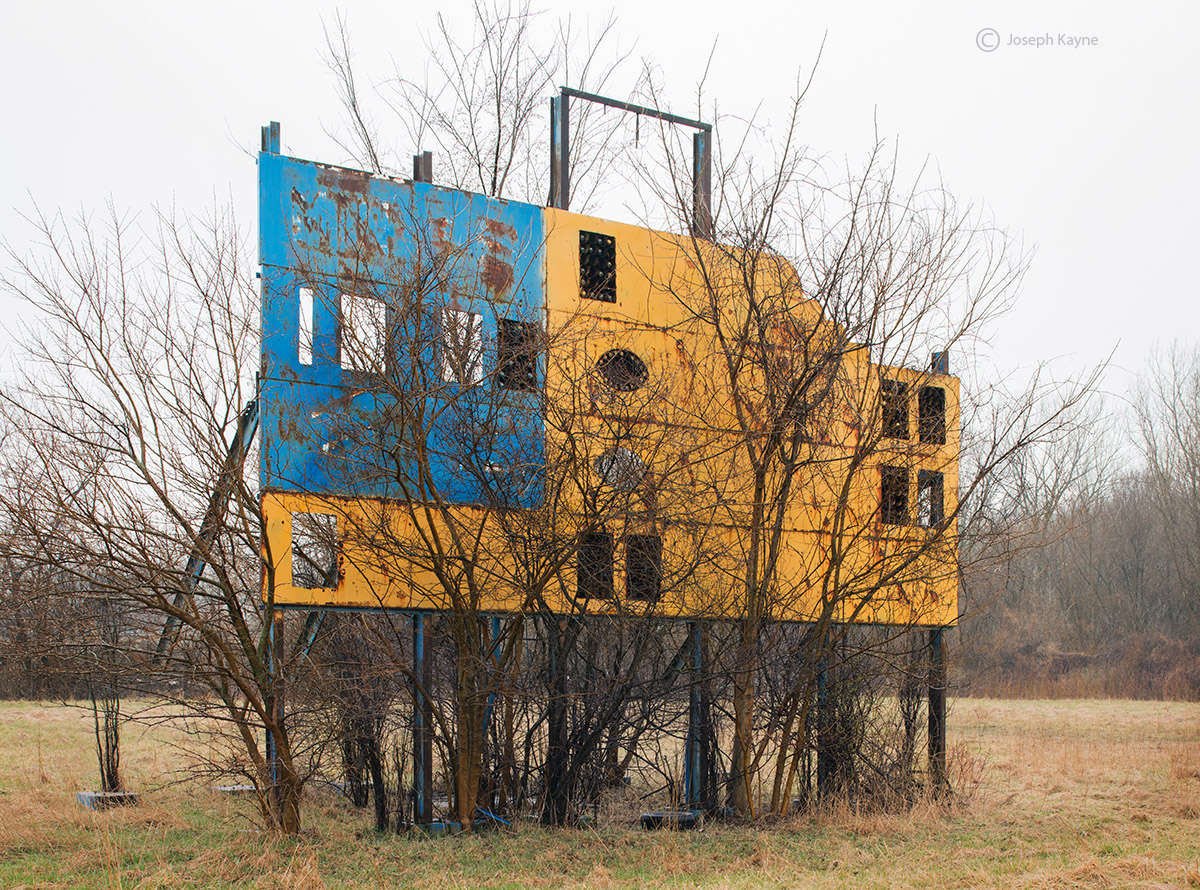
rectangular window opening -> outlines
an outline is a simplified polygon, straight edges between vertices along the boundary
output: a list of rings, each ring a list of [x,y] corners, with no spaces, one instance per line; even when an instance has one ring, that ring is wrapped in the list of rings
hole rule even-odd
[[[291,515],[291,584],[295,587],[307,589],[334,589],[338,586],[337,541],[337,518],[333,515],[303,512],[298,512]]]
[[[946,444],[946,397],[944,388],[932,386],[924,386],[919,390],[918,399],[919,435],[920,442],[924,444]]]
[[[440,345],[440,360],[441,378],[444,383],[477,384],[483,379],[483,345],[482,318],[480,314],[468,311],[445,308],[442,312],[442,327]]]
[[[940,526],[944,520],[944,478],[942,473],[934,471],[920,470],[918,474],[918,524],[926,528],[934,528]]]
[[[908,385],[899,381],[884,379],[881,384],[883,435],[888,438],[909,439],[908,408]]]
[[[298,290],[298,364],[311,366],[313,363],[313,333],[314,299],[313,289],[301,286]]]
[[[614,595],[614,576],[613,537],[609,531],[586,533],[580,542],[577,560],[577,598],[611,599]]]
[[[616,303],[615,268],[615,237],[594,232],[580,231],[580,278],[581,294],[583,298],[612,303]]]
[[[655,602],[659,600],[661,593],[662,569],[662,539],[656,535],[642,535],[630,534],[626,540],[626,595],[627,599]]]
[[[881,494],[880,509],[881,521],[886,524],[903,525],[908,524],[908,472],[906,468],[885,466],[881,468]]]
[[[345,370],[366,374],[386,373],[387,311],[386,304],[381,300],[362,295],[342,293],[340,297],[340,323],[338,331],[339,354],[341,367]]]
[[[537,374],[539,327],[533,323],[507,319],[500,319],[498,331],[498,350],[497,383],[500,388],[518,391],[536,391],[538,385]]]

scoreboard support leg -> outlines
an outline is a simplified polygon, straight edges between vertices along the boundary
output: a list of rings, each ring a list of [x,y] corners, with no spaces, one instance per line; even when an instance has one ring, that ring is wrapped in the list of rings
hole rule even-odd
[[[414,824],[429,825],[432,821],[432,708],[429,696],[432,676],[431,661],[428,654],[425,630],[426,616],[420,612],[412,615],[413,643],[412,695],[413,701],[413,820]]]
[[[929,637],[928,718],[929,768],[933,789],[940,794],[950,791],[946,768],[946,716],[947,682],[944,629],[939,627],[930,631]]]

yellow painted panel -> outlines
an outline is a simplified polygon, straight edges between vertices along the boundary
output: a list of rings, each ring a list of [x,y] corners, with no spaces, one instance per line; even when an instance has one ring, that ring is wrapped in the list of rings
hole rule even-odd
[[[633,226],[547,209],[546,267],[546,505],[535,510],[496,512],[470,507],[435,509],[409,503],[301,498],[266,492],[262,501],[267,524],[267,587],[279,603],[412,609],[467,608],[478,611],[626,612],[733,619],[756,610],[783,620],[812,620],[825,612],[837,620],[936,626],[957,622],[956,522],[937,530],[880,522],[880,467],[903,467],[909,475],[909,504],[917,504],[917,473],[922,469],[943,473],[945,515],[953,516],[958,500],[959,383],[951,377],[871,365],[864,350],[847,349],[830,383],[834,394],[809,416],[793,490],[779,519],[776,582],[763,604],[748,603],[742,579],[748,560],[768,558],[746,533],[757,502],[745,442],[768,435],[768,418],[735,411],[723,350],[706,318],[718,313],[730,322],[743,313],[745,275],[793,308],[771,323],[766,340],[784,345],[802,336],[837,343],[841,333],[821,319],[816,303],[803,300],[792,267],[776,257],[748,257],[731,250]],[[946,442],[937,446],[918,442],[915,397],[910,408],[911,440],[881,439],[881,380],[943,387],[946,397]],[[338,518],[339,575],[334,589],[294,587],[291,576],[291,514],[322,511]],[[574,548],[590,517],[603,517],[614,538],[614,600],[577,599]],[[664,597],[654,605],[625,598],[623,542],[627,534],[659,534],[663,543]],[[580,295],[579,231],[598,232],[616,237],[616,303],[587,300]],[[647,367],[646,383],[632,392],[615,392],[596,371],[599,358],[614,348],[632,350]],[[617,492],[605,477],[605,455],[618,448],[634,453],[647,474],[632,493]],[[771,379],[752,370],[740,377],[751,390],[769,395]],[[868,460],[853,460],[858,448],[867,448]],[[779,365],[772,373],[786,377],[792,370]]]

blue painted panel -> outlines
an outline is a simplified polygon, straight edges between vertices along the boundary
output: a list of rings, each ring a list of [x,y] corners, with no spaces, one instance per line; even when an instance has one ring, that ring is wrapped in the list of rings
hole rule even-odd
[[[544,416],[540,392],[509,392],[496,386],[498,320],[519,319],[542,324],[545,316],[544,214],[541,208],[264,153],[260,155],[260,255],[262,264],[261,485],[265,489],[324,495],[402,497],[432,486],[445,498],[461,504],[532,504],[540,495],[539,472],[544,452]],[[480,316],[483,381],[473,386],[443,381],[441,364],[442,312],[447,306]],[[344,363],[342,294],[361,296],[381,313],[380,351],[370,371]],[[300,361],[300,289],[312,292],[311,363]],[[422,473],[413,456],[422,451],[428,456]],[[544,358],[538,357],[538,380],[544,380]]]

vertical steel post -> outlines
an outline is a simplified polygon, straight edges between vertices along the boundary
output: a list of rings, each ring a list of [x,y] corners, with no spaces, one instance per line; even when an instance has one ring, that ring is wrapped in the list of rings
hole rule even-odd
[[[275,817],[282,818],[284,803],[279,778],[278,738],[273,728],[280,725],[284,712],[284,676],[279,654],[283,649],[283,612],[273,608],[270,614],[266,655],[270,691],[269,708],[271,717],[270,724],[266,729],[266,751],[269,787],[267,791],[267,799]]]
[[[489,652],[488,659],[494,663],[494,667],[491,673],[491,690],[489,694],[483,722],[483,730],[482,734],[485,742],[496,698],[496,686],[499,678],[498,663],[498,653],[501,631],[501,621],[499,615],[492,615]]]
[[[261,150],[263,153],[280,154],[280,126],[279,122],[273,121],[269,125],[261,127]]]
[[[711,186],[712,166],[711,148],[712,134],[711,130],[699,130],[694,134],[693,145],[694,150],[693,167],[693,230],[696,238],[711,240],[713,235],[711,200],[712,184]]]
[[[276,649],[278,645],[277,635],[280,612],[272,609],[268,637],[266,656],[271,698],[270,711],[273,724],[278,721],[280,692]],[[269,724],[266,729],[266,737],[265,742],[271,794],[273,799],[277,799],[278,777],[277,747],[275,733]]]
[[[701,625],[699,621],[689,622],[689,634],[691,639],[692,663],[688,729],[685,746],[684,777],[684,796],[687,809],[694,811],[702,809],[702,774],[703,760],[702,739],[704,731],[701,697],[701,681],[703,669]]]
[[[547,710],[548,740],[546,767],[546,797],[542,817],[544,824],[564,825],[568,815],[568,800],[564,792],[567,781],[566,773],[568,762],[568,700],[563,645],[564,630],[561,619],[552,616],[548,622],[549,663],[548,688],[550,697]]]
[[[551,176],[549,206],[565,210],[569,209],[570,188],[569,99],[565,93],[551,99]]]
[[[413,182],[428,183],[433,183],[432,160],[432,152],[428,151],[424,151],[413,156]]]
[[[930,652],[928,698],[928,724],[929,764],[933,787],[940,792],[948,790],[948,781],[946,769],[946,703],[947,681],[945,655],[944,628],[939,627],[930,631],[929,640]]]
[[[831,749],[833,744],[833,725],[831,719],[828,689],[828,675],[830,655],[827,642],[822,642],[822,652],[818,667],[817,682],[817,719],[816,742],[817,778],[817,799],[823,799],[833,792],[833,788],[836,766],[834,753]]]
[[[419,824],[429,824],[432,820],[432,709],[428,694],[432,675],[430,659],[426,650],[425,627],[425,616],[421,613],[414,613],[412,617],[413,637],[413,787],[413,822]]]

